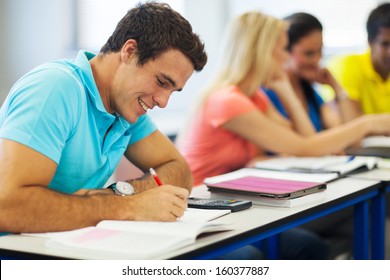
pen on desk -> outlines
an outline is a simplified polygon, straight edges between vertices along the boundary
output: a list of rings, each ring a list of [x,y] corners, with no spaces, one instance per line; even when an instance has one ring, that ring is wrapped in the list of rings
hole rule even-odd
[[[355,158],[355,156],[350,156],[347,160],[347,162],[353,161]]]
[[[149,170],[151,174],[156,182],[158,186],[162,186],[162,183],[156,172],[153,168],[150,168]]]

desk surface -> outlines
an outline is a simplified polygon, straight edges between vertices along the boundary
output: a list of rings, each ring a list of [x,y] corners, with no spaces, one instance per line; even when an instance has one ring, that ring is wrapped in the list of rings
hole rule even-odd
[[[352,178],[363,179],[375,180],[380,181],[387,183],[390,182],[390,169],[382,169],[376,168],[378,169],[374,169],[363,172],[348,176],[348,177]]]
[[[205,235],[197,239],[196,243],[178,250],[171,253],[159,256],[158,259],[186,258],[191,258],[208,251],[225,245],[238,240],[246,238],[254,234],[258,234],[292,221],[323,210],[341,203],[358,198],[377,190],[380,186],[379,181],[371,180],[363,180],[355,178],[344,178],[328,184],[325,197],[322,201],[312,202],[308,204],[291,208],[270,207],[255,205],[250,209],[230,214],[220,218],[223,221],[232,223],[235,230]],[[0,255],[23,257],[29,259],[39,258],[43,259],[56,258],[85,259],[99,259],[98,254],[79,251],[50,248],[45,246],[45,238],[16,235],[7,235],[0,238]],[[194,188],[193,192],[194,196],[201,197],[206,197],[210,195],[205,186]],[[113,254],[112,259],[118,259]]]

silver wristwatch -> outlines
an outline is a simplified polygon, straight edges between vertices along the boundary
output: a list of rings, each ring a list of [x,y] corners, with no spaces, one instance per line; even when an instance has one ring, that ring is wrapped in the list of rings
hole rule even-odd
[[[125,196],[129,196],[134,194],[135,192],[134,188],[130,183],[123,181],[119,181],[115,183],[114,183],[107,187],[112,189],[116,195]]]

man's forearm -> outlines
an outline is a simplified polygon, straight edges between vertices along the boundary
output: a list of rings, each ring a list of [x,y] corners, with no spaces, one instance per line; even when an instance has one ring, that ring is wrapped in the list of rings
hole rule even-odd
[[[82,195],[80,196],[87,195],[93,195],[100,194],[102,195],[113,194],[113,191],[111,189],[107,189],[105,188],[103,189],[81,189],[74,193],[72,194],[77,195]]]
[[[176,186],[184,188],[191,192],[193,185],[193,180],[191,172],[187,163],[179,160],[173,160],[168,162],[154,168],[158,176],[161,180],[163,184],[167,184]],[[146,172],[145,175],[138,179],[131,179],[127,181],[133,185],[136,191],[136,193],[144,191],[148,189],[154,188],[158,186],[155,180],[150,172]]]
[[[41,232],[69,230],[83,227],[96,225],[99,221],[107,219],[118,219],[117,210],[121,206],[120,198],[113,195],[92,195],[87,192],[81,195],[81,191],[78,195],[69,195],[53,191],[44,187],[34,186],[22,187],[18,192],[3,198],[0,213],[0,231],[19,232]]]

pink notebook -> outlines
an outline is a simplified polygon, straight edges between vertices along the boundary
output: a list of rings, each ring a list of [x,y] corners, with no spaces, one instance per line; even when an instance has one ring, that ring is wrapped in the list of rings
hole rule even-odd
[[[322,191],[326,189],[326,183],[309,182],[288,180],[251,176],[243,176],[243,177],[230,180],[222,180],[224,181],[210,183],[206,181],[205,182],[211,192],[228,192],[262,196],[267,197],[287,199],[299,197],[305,195]]]

